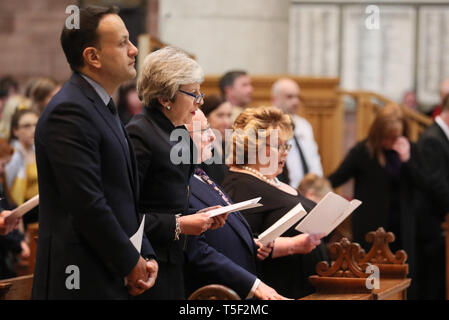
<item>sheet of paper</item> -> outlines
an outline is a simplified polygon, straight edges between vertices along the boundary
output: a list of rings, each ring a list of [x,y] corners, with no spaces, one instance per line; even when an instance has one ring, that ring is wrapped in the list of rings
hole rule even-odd
[[[264,245],[266,245],[280,236],[290,228],[297,222],[307,214],[300,202],[296,206],[289,211],[282,217],[276,222],[261,234],[259,235],[258,240]]]
[[[357,200],[356,199],[350,202],[338,195],[332,192],[329,192],[309,213],[297,226],[295,229],[304,233],[325,233],[326,237],[331,232],[361,204],[361,201]]]
[[[259,198],[256,198],[241,202],[223,207],[212,210],[208,212],[210,217],[212,217],[223,214],[229,212],[241,211],[246,210],[248,209],[262,206],[262,204],[258,203],[260,201],[261,197],[257,197]]]
[[[131,242],[138,251],[140,254],[142,245],[144,228],[145,222],[145,215],[143,215],[143,218],[141,223],[137,231],[134,235],[130,237],[130,240]],[[124,284],[126,287],[128,283],[126,277],[124,279]]]
[[[349,206],[339,217],[335,219],[335,221],[329,228],[326,232],[326,234],[329,234],[330,233],[344,221],[357,207],[361,205],[362,202],[359,200],[355,199],[351,201]]]
[[[39,195],[37,195],[32,198],[28,200],[10,212],[12,213],[7,217],[13,217],[18,218],[22,217],[27,213],[38,205],[39,205]]]
[[[145,215],[144,215],[141,223],[138,230],[137,231],[131,238],[130,236],[130,240],[135,247],[138,251],[140,254],[142,244],[144,228],[145,220]]]

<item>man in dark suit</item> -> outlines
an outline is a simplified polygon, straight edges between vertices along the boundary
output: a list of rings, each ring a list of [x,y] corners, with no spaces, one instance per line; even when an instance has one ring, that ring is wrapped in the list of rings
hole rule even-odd
[[[440,115],[436,117],[435,122],[421,134],[418,144],[422,159],[423,165],[426,175],[429,179],[429,192],[423,193],[423,200],[417,225],[418,241],[417,240],[418,261],[420,261],[417,278],[417,290],[420,298],[429,299],[444,299],[445,269],[444,237],[441,225],[445,216],[449,211],[449,99],[445,98],[446,102]]]
[[[256,257],[261,260],[265,259],[271,252],[273,246],[265,247],[260,243],[255,244],[250,227],[239,211],[227,215],[226,222],[221,229],[209,230],[199,236],[189,236],[186,253],[189,262],[186,267],[186,288],[190,293],[202,286],[215,283],[222,284],[231,288],[242,298],[275,299],[284,299],[276,291],[259,280],[256,275]],[[195,173],[190,179],[190,185],[191,195],[189,199],[189,206],[197,210],[218,205],[225,206],[231,204],[230,200],[224,193],[207,175],[202,169],[196,168]],[[197,122],[195,127],[190,123],[187,127],[197,147],[199,160],[206,160],[212,156],[210,149],[215,136],[207,124],[207,120],[201,110],[197,110],[193,120]],[[201,128],[200,137],[196,137],[193,129],[197,126]]]
[[[128,31],[114,8],[90,7],[80,10],[80,29],[64,28],[61,35],[61,43],[67,59],[74,73],[70,79],[49,103],[38,122],[35,135],[36,158],[38,171],[40,198],[40,214],[37,256],[32,295],[33,299],[125,299],[132,295],[138,295],[153,286],[157,275],[157,263],[153,258],[154,252],[147,238],[143,236],[141,248],[136,248],[130,240],[141,224],[141,217],[136,209],[138,185],[136,166],[132,146],[117,115],[111,96],[121,83],[135,77],[134,61],[138,51],[129,40]]]

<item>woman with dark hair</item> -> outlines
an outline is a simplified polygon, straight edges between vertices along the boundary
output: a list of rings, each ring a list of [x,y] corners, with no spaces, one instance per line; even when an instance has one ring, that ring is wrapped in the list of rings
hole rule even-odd
[[[123,124],[126,125],[131,119],[134,115],[142,113],[142,103],[138,97],[136,85],[136,81],[132,80],[124,84],[119,88],[117,108],[119,116]]]
[[[381,227],[395,234],[395,241],[389,245],[394,250],[403,249],[407,252],[410,269],[410,277],[414,277],[415,264],[416,212],[419,188],[425,186],[419,165],[419,157],[415,145],[408,141],[409,125],[404,113],[397,104],[388,104],[379,110],[366,139],[356,144],[348,153],[336,171],[329,176],[332,187],[336,188],[354,177],[354,197],[364,202],[356,214],[352,216],[352,225],[353,241],[368,249],[365,242],[365,235],[369,232]],[[408,291],[413,298],[413,287]]]
[[[216,138],[213,142],[213,155],[211,159],[200,164],[201,168],[219,185],[222,183],[225,177],[228,172],[228,168],[225,163],[225,146],[226,130],[232,128],[232,105],[217,95],[212,95],[204,98],[204,103],[201,107],[201,109],[210,124],[210,128],[214,131]]]

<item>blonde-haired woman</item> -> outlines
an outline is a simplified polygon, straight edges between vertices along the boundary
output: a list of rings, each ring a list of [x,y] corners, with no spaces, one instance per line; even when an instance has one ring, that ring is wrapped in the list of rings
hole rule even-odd
[[[11,125],[12,118],[18,108],[19,110],[24,109],[30,109],[32,105],[32,101],[29,99],[20,95],[10,96],[6,102],[4,106],[3,111],[1,115],[0,126],[0,137],[8,141],[10,140]]]
[[[354,197],[364,202],[356,214],[352,215],[352,226],[353,240],[366,249],[369,249],[365,240],[365,234],[380,227],[393,232],[396,237],[394,242],[390,244],[391,250],[406,249],[410,271],[410,276],[414,278],[416,229],[415,223],[418,194],[418,189],[426,184],[423,178],[419,167],[418,154],[414,145],[410,143],[408,138],[409,130],[408,122],[404,113],[397,104],[387,104],[379,110],[366,139],[356,144],[348,153],[336,171],[329,176],[332,186],[336,188],[354,177]],[[413,286],[409,291],[409,297],[414,298]]]
[[[171,141],[170,136],[176,129],[177,135],[187,139],[181,149],[188,152],[190,160],[192,160],[190,137],[184,125],[190,123],[197,109],[203,102],[203,95],[200,91],[200,84],[203,80],[203,71],[196,61],[190,58],[182,51],[173,47],[165,47],[147,56],[143,65],[143,70],[137,84],[139,97],[143,100],[143,113],[133,117],[126,127],[134,147],[138,168],[140,190],[139,209],[146,214],[145,231],[156,253],[159,266],[158,278],[154,287],[143,294],[141,298],[152,299],[185,299],[183,271],[185,235],[198,235],[207,230],[222,226],[226,222],[222,217],[210,218],[207,213],[210,207],[192,214],[189,208],[189,179],[194,169],[192,161],[178,164],[171,157],[171,149],[183,141]]]
[[[310,211],[316,203],[307,199],[290,186],[279,181],[276,177],[282,172],[290,146],[286,143],[291,137],[293,132],[291,118],[275,107],[248,108],[238,116],[233,127],[232,153],[228,150],[227,163],[231,163],[230,170],[223,183],[223,188],[235,203],[257,197],[261,197],[262,207],[247,210],[242,212],[254,233],[259,234],[264,231],[300,202],[306,211]],[[260,279],[273,288],[281,295],[291,298],[299,298],[310,293],[312,289],[308,283],[307,277],[313,273],[315,264],[320,260],[326,259],[316,247],[320,244],[321,235],[300,234],[293,226],[274,242],[274,246],[271,257],[261,262]]]

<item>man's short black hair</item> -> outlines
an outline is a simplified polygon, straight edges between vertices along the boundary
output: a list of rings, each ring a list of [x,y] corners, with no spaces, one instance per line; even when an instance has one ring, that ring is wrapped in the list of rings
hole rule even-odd
[[[80,10],[79,29],[74,28],[69,29],[64,25],[60,38],[61,44],[69,65],[73,71],[77,71],[84,66],[83,51],[88,47],[98,47],[98,35],[97,31],[100,20],[107,14],[118,14],[119,10],[116,6],[105,7],[97,6],[89,6]]]
[[[223,97],[225,97],[225,90],[226,88],[234,85],[234,82],[238,77],[247,75],[247,72],[242,70],[234,70],[226,73],[220,78],[219,83],[220,90]]]

